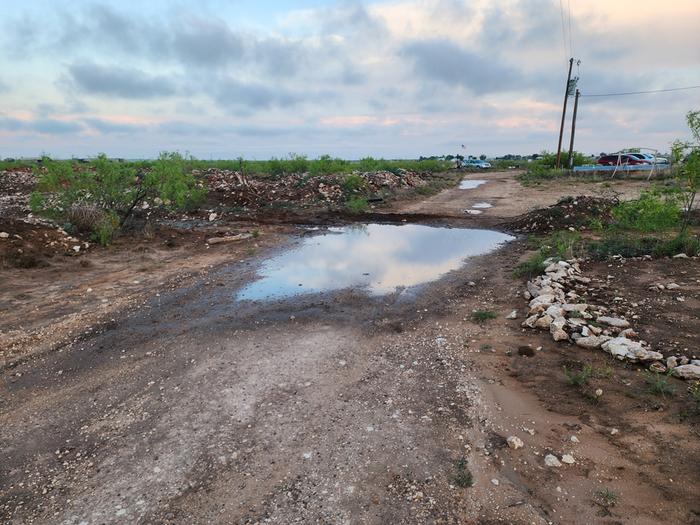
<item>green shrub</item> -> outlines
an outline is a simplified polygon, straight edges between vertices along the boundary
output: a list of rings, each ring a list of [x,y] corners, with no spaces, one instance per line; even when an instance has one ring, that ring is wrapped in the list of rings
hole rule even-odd
[[[589,379],[593,374],[594,370],[590,364],[585,364],[581,369],[577,371],[569,369],[566,365],[563,368],[564,374],[566,378],[568,384],[574,386],[580,386],[587,383]]]
[[[467,458],[463,457],[455,463],[455,467],[456,473],[454,479],[454,484],[459,487],[464,488],[472,487],[474,482],[473,480],[473,476],[468,466]]]
[[[361,213],[367,210],[368,206],[368,200],[362,197],[356,196],[352,197],[346,201],[345,206],[348,211],[352,213]]]
[[[367,184],[364,178],[359,175],[355,174],[350,174],[352,175],[347,175],[343,181],[343,188],[347,193],[351,193],[360,191],[366,188]]]
[[[497,316],[496,312],[488,310],[477,310],[472,313],[472,320],[479,323],[486,322],[484,321],[495,319]]]
[[[676,200],[672,196],[662,195],[655,191],[647,191],[642,193],[638,199],[622,202],[613,207],[611,212],[616,225],[623,229],[644,232],[662,231],[675,227],[680,223],[681,211]]]
[[[516,277],[525,277],[530,278],[540,274],[544,271],[545,267],[544,262],[547,258],[545,254],[539,251],[530,257],[524,262],[517,265],[513,272]]]
[[[180,154],[164,152],[149,167],[148,171],[138,172],[132,163],[123,163],[110,160],[102,153],[88,167],[76,169],[68,162],[46,160],[43,164],[46,170],[36,171],[38,177],[37,190],[30,197],[29,205],[34,212],[57,221],[71,225],[72,229],[90,231],[99,242],[106,244],[129,219],[137,205],[148,199],[159,198],[167,208],[177,209],[196,205],[202,201],[205,195],[205,190],[196,186],[194,178],[185,172],[185,161]]]
[[[646,370],[644,372],[644,376],[648,391],[653,394],[662,396],[663,397],[674,394],[675,390],[669,382],[668,376],[647,370]]]

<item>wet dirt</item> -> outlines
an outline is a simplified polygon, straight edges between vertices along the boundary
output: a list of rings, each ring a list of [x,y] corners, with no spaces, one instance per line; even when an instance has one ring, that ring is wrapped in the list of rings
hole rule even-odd
[[[698,523],[698,428],[679,380],[674,397],[661,399],[649,393],[636,367],[608,361],[604,354],[552,342],[550,336],[521,330],[523,282],[512,277],[512,270],[527,254],[526,242],[516,241],[478,257],[411,293],[367,294],[360,284],[333,292],[257,301],[235,301],[235,294],[254,281],[266,260],[318,234],[288,225],[284,220],[260,227],[258,238],[206,248],[207,232],[181,232],[160,248],[135,247],[90,253],[84,268],[73,257],[45,268],[6,270],[2,284],[3,331],[25,324],[50,332],[12,353],[12,364],[1,369],[0,519],[8,523],[479,523],[541,524],[550,523]],[[521,188],[510,173],[489,173],[489,182],[473,190],[450,189],[423,201],[398,205],[385,222],[423,222],[433,225],[490,228],[532,208],[554,203],[575,190],[569,187]],[[671,319],[675,331],[691,335],[677,344],[691,346],[697,293],[689,267],[656,261],[640,275],[633,265],[610,269],[605,262],[585,269],[594,274],[614,274],[615,291],[640,294],[649,281],[674,280],[688,288],[685,315]],[[567,385],[561,366],[584,361],[602,371],[583,389]],[[65,316],[72,316],[71,337],[58,347],[49,345],[52,331]],[[576,463],[556,468],[543,466],[546,453],[572,454]],[[482,200],[495,204],[480,216],[466,218],[463,210]],[[479,323],[472,319],[473,310],[495,311],[497,319]],[[460,464],[472,475],[473,487],[460,487]],[[525,447],[514,451],[505,442],[509,435],[519,436]],[[663,331],[651,308],[642,321]],[[605,390],[597,404],[585,394],[593,387]],[[607,489],[616,496],[613,504],[599,496]],[[505,319],[514,308],[521,314],[517,320]],[[584,190],[593,195],[601,185],[591,184]],[[333,218],[324,215],[316,222],[329,225]],[[93,324],[93,312],[105,321]]]

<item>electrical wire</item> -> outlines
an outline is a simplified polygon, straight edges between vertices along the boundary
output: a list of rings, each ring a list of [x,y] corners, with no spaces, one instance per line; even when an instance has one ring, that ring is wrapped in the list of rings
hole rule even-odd
[[[673,88],[654,90],[643,91],[627,92],[610,93],[594,94],[581,94],[580,97],[596,97],[619,96],[660,93],[695,89],[700,89],[700,85],[696,85],[694,86],[689,86]]]
[[[569,42],[570,56],[574,57],[573,44],[572,32],[571,17],[571,0],[567,0],[568,16],[568,24]]]
[[[563,0],[559,0],[560,8],[561,21],[562,33],[562,40],[564,51],[565,58],[565,62],[568,62],[570,54],[567,50],[566,39],[565,21],[564,18]]]

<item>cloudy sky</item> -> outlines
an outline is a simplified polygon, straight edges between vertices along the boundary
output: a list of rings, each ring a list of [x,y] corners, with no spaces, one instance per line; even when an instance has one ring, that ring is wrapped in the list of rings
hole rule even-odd
[[[559,0],[396,0],[390,1],[138,0],[99,2],[75,0],[2,0],[0,39],[0,157],[47,153],[59,157],[92,155],[98,152],[131,158],[152,157],[162,150],[179,150],[203,158],[267,158],[295,152],[313,157],[326,153],[353,159],[368,155],[395,158],[462,152],[491,155],[555,150],[569,49],[581,61],[579,86],[584,94],[660,89],[700,84],[700,0],[563,0],[565,36]],[[671,140],[685,134],[684,114],[691,108],[700,109],[700,89],[652,95],[581,99],[576,148],[588,152],[613,151],[630,145],[666,149]]]

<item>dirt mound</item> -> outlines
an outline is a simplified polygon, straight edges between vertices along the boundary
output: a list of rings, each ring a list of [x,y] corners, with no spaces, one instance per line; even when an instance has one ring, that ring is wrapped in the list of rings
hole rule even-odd
[[[29,268],[47,265],[47,259],[60,255],[74,256],[84,252],[88,248],[87,244],[69,235],[61,229],[42,223],[34,223],[8,218],[0,218],[0,269],[11,267]]]
[[[320,205],[337,205],[342,203],[354,194],[368,194],[383,197],[384,191],[402,188],[418,187],[427,183],[428,176],[402,169],[392,171],[358,172],[350,175],[342,174],[317,175],[303,174],[292,174],[279,177],[259,178],[248,177],[241,172],[211,168],[203,171],[192,171],[195,176],[203,181],[213,194],[213,200],[234,207],[253,209],[264,207],[283,207],[291,203],[296,207],[310,207]]]
[[[578,229],[582,226],[588,226],[592,220],[607,222],[611,219],[610,210],[617,203],[612,199],[587,196],[579,196],[577,197],[565,197],[555,204],[547,208],[539,209],[523,214],[504,226],[513,231],[527,233],[546,233],[571,227]]]

